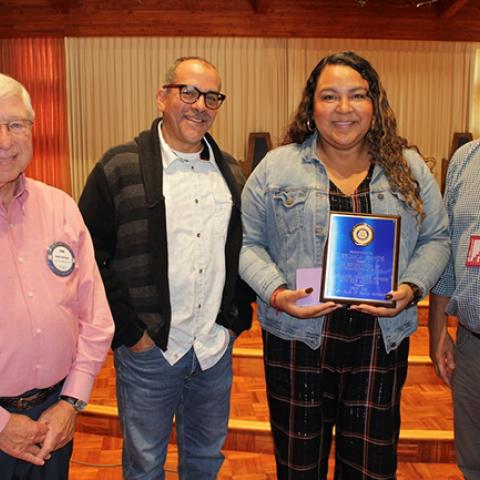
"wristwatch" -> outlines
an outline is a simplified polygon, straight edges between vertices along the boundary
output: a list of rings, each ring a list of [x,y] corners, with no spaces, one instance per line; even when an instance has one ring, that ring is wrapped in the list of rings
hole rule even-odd
[[[407,306],[407,308],[410,307],[417,305],[418,303],[421,299],[423,295],[421,288],[414,284],[409,282],[405,282],[405,284],[409,286],[412,290],[413,293],[413,297],[411,301]]]
[[[87,404],[87,403],[79,399],[70,396],[64,395],[60,395],[60,399],[72,405],[77,412],[81,412],[86,408]]]

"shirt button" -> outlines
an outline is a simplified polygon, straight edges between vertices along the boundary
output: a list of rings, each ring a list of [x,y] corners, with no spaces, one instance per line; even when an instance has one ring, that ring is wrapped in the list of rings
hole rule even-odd
[[[203,273],[203,269],[199,269],[199,274],[202,274]]]
[[[34,367],[37,369],[40,369],[41,367],[42,366],[38,364]]]
[[[191,166],[191,170],[194,170],[194,166]]]
[[[202,306],[201,304],[198,304],[198,305],[199,310]]]
[[[36,331],[37,334],[40,334],[42,332],[41,328],[37,328]]]
[[[18,257],[18,261],[19,263],[23,263],[24,261],[23,257]]]
[[[384,199],[384,195],[383,193],[379,193],[377,197],[379,200],[383,200]]]
[[[200,202],[198,201],[200,200],[196,199],[194,200],[195,204],[198,204]]]
[[[14,224],[10,224],[10,226],[9,224],[10,228],[14,228]]]
[[[27,293],[27,295],[29,298],[33,298],[34,295],[33,292],[32,293],[31,291]]]
[[[199,233],[196,234],[197,238],[200,238],[201,234]]]

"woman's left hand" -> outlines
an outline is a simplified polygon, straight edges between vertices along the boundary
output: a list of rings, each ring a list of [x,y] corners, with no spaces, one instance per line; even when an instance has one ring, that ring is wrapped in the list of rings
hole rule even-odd
[[[397,290],[389,292],[391,300],[396,301],[396,308],[380,307],[364,304],[354,305],[350,306],[351,310],[359,311],[363,313],[378,317],[394,317],[407,307],[413,299],[414,293],[411,287],[406,284],[400,284]]]

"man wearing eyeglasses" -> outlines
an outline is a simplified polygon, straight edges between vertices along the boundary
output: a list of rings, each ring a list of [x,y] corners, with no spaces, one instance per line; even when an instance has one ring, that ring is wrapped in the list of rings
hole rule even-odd
[[[179,474],[181,479],[214,480],[224,459],[220,451],[226,438],[232,376],[231,353],[234,338],[250,326],[253,294],[238,277],[238,260],[241,243],[240,191],[244,181],[239,166],[231,156],[221,151],[208,132],[225,97],[220,91],[220,78],[215,66],[198,57],[185,57],[177,60],[167,72],[165,84],[157,91],[157,104],[162,116],[154,121],[150,130],[141,133],[132,143],[116,147],[106,153],[90,175],[80,201],[80,206],[93,237],[97,256],[116,324],[116,333],[113,344],[117,377],[117,398],[124,442],[123,453],[123,470],[125,479],[165,479],[164,465],[174,416],[179,449]]]
[[[112,339],[114,326],[100,275],[96,266],[92,242],[75,202],[62,191],[26,177],[24,172],[33,157],[32,128],[34,115],[29,94],[22,85],[11,77],[0,74],[0,354],[0,479],[5,480],[21,479],[40,480],[63,480],[67,478],[77,413],[85,408],[96,374],[100,368]]]

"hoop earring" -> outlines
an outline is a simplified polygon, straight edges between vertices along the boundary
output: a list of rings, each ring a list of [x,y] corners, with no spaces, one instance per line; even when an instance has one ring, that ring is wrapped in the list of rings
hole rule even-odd
[[[315,124],[313,120],[309,118],[306,122],[306,127],[309,132],[313,133],[315,130]]]

